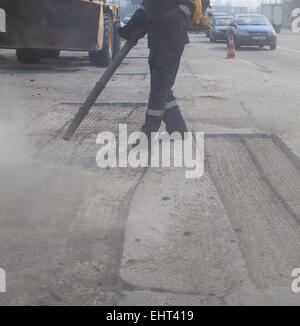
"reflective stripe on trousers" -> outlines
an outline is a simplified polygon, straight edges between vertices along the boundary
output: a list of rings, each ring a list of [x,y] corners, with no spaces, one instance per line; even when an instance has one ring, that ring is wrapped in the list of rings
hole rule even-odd
[[[147,113],[149,116],[158,117],[163,117],[164,114],[166,110],[174,109],[175,108],[179,106],[176,100],[172,100],[172,101],[166,103],[165,108],[164,110],[149,109],[148,108]]]

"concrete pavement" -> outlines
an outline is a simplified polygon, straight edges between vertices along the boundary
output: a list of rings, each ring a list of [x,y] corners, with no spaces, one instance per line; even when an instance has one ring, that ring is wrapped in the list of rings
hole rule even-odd
[[[1,128],[0,265],[7,273],[7,294],[0,294],[0,304],[64,305],[79,304],[97,305],[110,304],[213,305],[300,304],[300,296],[291,292],[292,270],[300,267],[300,211],[298,200],[300,193],[300,176],[298,159],[300,155],[299,112],[300,95],[298,90],[300,71],[299,34],[284,32],[279,37],[278,51],[266,49],[242,49],[235,60],[227,60],[225,44],[211,44],[203,35],[193,34],[185,53],[175,89],[190,130],[206,132],[206,166],[204,178],[197,180],[186,180],[181,169],[119,169],[101,170],[96,167],[95,159],[98,148],[94,141],[100,131],[117,131],[117,123],[128,123],[130,132],[137,130],[143,121],[149,89],[146,41],[142,40],[125,61],[86,120],[69,144],[60,139],[67,124],[103,70],[90,66],[85,53],[65,53],[57,60],[46,60],[38,65],[18,65],[12,51],[0,51]]]

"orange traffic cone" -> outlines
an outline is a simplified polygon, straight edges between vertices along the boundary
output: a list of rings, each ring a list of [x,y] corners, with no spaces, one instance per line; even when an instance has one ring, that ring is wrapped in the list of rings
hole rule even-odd
[[[233,34],[230,34],[230,36],[227,49],[227,57],[228,59],[232,59],[236,57],[235,54],[235,47]]]

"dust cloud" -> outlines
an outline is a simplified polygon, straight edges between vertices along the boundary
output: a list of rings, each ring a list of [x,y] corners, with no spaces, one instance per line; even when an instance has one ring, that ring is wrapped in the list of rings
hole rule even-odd
[[[18,101],[15,95],[15,89],[12,87],[7,87],[0,84],[0,96],[1,100],[0,109],[0,190],[2,195],[6,188],[4,187],[11,186],[12,182],[15,177],[20,177],[24,171],[30,166],[33,152],[33,148],[27,143],[25,137],[21,131],[20,123],[23,119],[22,114],[21,105]]]
[[[35,154],[36,150],[30,137],[26,136],[26,132],[22,121],[26,121],[26,108],[16,95],[16,88],[0,87],[0,94],[1,101],[0,108],[0,224],[6,221],[14,222],[21,225],[26,221],[30,223],[34,222],[31,217],[35,216],[39,219],[43,210],[49,210],[53,206],[58,204],[55,199],[56,194],[65,191],[65,182],[66,178],[63,177],[65,171],[46,162],[35,159]]]

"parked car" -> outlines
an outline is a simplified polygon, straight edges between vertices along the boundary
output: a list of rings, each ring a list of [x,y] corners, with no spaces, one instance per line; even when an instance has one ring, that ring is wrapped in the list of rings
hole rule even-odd
[[[266,17],[262,15],[254,14],[246,14],[242,15],[237,15],[233,20],[228,29],[228,38],[229,40],[229,35],[233,34],[234,36],[235,46],[236,50],[239,50],[241,46],[260,46],[258,47],[270,46],[271,50],[275,50],[277,46],[277,35],[273,27]]]
[[[224,13],[214,13],[213,12],[212,17],[216,18],[214,17],[227,16],[228,16],[228,14]]]
[[[216,42],[220,40],[225,41],[227,40],[227,34],[228,28],[233,18],[230,16],[217,16],[211,21],[210,34],[210,41],[215,43]]]
[[[214,13],[210,11],[208,11],[204,14],[207,15],[210,17],[210,25],[211,23],[215,18],[215,17],[224,16],[228,16],[228,14],[224,13]],[[210,29],[207,29],[205,32],[206,35],[209,39],[210,35]]]

